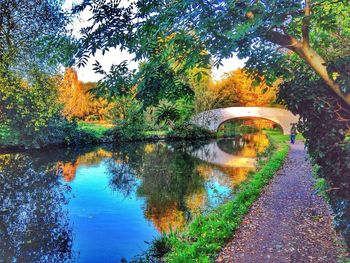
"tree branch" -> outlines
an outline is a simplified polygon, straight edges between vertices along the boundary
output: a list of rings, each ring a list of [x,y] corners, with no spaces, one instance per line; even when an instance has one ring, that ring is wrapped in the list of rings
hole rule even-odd
[[[302,21],[302,35],[303,39],[302,42],[304,47],[310,47],[310,40],[309,36],[310,24],[311,6],[311,0],[305,0],[304,15],[304,17]]]
[[[270,30],[265,34],[265,38],[269,41],[273,43],[289,49],[296,53],[300,57],[306,61],[324,81],[330,89],[334,92],[345,102],[350,106],[350,93],[344,94],[341,90],[340,86],[332,79],[330,77],[327,69],[325,60],[314,50],[308,45],[305,46],[304,43],[293,37],[289,35],[285,35],[279,32],[274,31]]]
[[[266,39],[269,41],[282,47],[285,48],[289,49],[301,56],[302,54],[300,51],[301,47],[302,49],[302,44],[299,40],[292,36],[291,35],[283,34],[279,32],[273,30],[269,30],[266,34]]]

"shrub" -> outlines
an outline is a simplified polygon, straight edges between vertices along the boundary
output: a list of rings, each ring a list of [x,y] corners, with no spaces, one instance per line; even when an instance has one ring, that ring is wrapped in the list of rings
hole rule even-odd
[[[124,96],[117,99],[115,107],[113,113],[115,119],[116,127],[114,130],[114,135],[116,140],[126,140],[137,139],[143,136],[145,128],[145,124],[143,108],[142,103],[132,97]]]
[[[10,72],[0,72],[0,110],[2,117],[12,131],[18,133],[20,144],[30,147],[38,147],[51,143],[63,143],[65,136],[65,126],[68,122],[61,115],[61,107],[57,102],[57,89],[54,80],[34,67],[29,73],[27,82],[15,74]]]
[[[175,104],[169,101],[165,100],[161,100],[157,107],[155,109],[154,113],[156,120],[158,124],[163,122],[165,124],[169,126],[173,129],[175,127],[175,123],[179,120],[180,120],[180,113],[177,108]]]
[[[319,166],[318,175],[325,180],[330,189],[330,200],[336,214],[336,222],[337,226],[344,230],[348,244],[350,244],[350,171],[350,143],[346,136],[350,133],[350,116],[349,107],[333,94],[329,90],[324,82],[304,65],[296,65],[302,69],[297,69],[300,74],[295,75],[293,79],[284,83],[280,89],[279,100],[283,103],[294,113],[300,115],[300,120],[298,128],[303,134],[309,153],[314,164]],[[350,62],[350,57],[346,57],[332,63],[328,66],[331,73],[335,68],[340,76],[348,76],[345,71],[344,60],[347,60],[347,66]],[[350,80],[344,77],[339,78],[339,83],[343,86],[350,87]]]

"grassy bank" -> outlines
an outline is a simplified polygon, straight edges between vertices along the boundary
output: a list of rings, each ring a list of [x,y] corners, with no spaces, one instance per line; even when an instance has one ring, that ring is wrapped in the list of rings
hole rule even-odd
[[[103,142],[107,140],[111,140],[110,132],[112,131],[113,127],[109,127],[103,124],[95,123],[77,122],[72,130],[71,134],[63,141],[60,144],[74,145],[79,144],[91,144]],[[26,145],[21,139],[20,134],[16,133],[8,127],[4,125],[0,125],[0,149],[5,149],[9,148],[18,149],[36,148],[48,146],[51,144],[38,145],[35,147],[32,145]],[[57,144],[56,142],[52,144]]]
[[[285,142],[288,137],[274,131],[266,131],[270,138],[272,146],[269,151],[270,156],[260,170],[253,175],[247,182],[242,185],[240,191],[236,194],[234,199],[220,206],[208,215],[198,217],[190,224],[184,232],[176,234],[171,234],[165,238],[162,238],[163,245],[171,250],[164,257],[167,262],[212,262],[217,254],[225,243],[232,235],[234,231],[238,228],[244,217],[253,203],[259,196],[263,188],[281,167],[288,152],[289,146]]]
[[[113,129],[113,126],[108,126],[101,124],[97,123],[93,123],[79,122],[78,125],[78,129],[83,132],[96,139],[97,140],[99,140],[106,136],[107,133]]]

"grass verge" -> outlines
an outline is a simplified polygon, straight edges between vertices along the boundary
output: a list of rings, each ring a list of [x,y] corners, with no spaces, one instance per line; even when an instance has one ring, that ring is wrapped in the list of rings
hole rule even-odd
[[[107,132],[112,130],[112,128],[111,127],[107,127],[101,124],[95,123],[78,122],[78,128],[82,131],[88,134],[89,134],[97,139],[100,139],[104,137]]]
[[[217,254],[225,243],[232,235],[234,231],[238,228],[249,209],[254,202],[259,196],[263,188],[281,167],[287,155],[289,147],[285,142],[288,137],[273,131],[266,131],[274,148],[270,157],[258,172],[255,173],[247,182],[242,185],[240,190],[236,195],[234,199],[220,206],[208,215],[198,216],[187,228],[184,232],[180,233],[171,234],[167,237],[168,241],[171,245],[171,251],[165,255],[164,259],[168,262],[200,262],[202,263],[214,261]]]

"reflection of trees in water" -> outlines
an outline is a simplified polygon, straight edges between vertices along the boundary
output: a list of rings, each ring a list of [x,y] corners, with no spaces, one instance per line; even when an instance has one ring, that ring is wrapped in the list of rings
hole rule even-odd
[[[159,231],[169,231],[171,226],[172,229],[183,227],[192,216],[193,211],[199,207],[203,206],[203,199],[206,195],[204,181],[196,170],[196,162],[188,155],[184,152],[178,144],[170,145],[159,142],[155,144],[131,144],[118,149],[120,150],[114,153],[113,160],[109,162],[109,170],[112,176],[111,183],[113,188],[129,193],[136,189],[137,196],[145,198],[145,202],[144,213],[145,217],[151,220]],[[141,180],[138,185],[136,180]],[[174,147],[178,150],[173,151]]]
[[[258,153],[263,153],[269,145],[269,141],[267,136],[263,133],[256,133],[254,134],[248,134],[241,136],[237,136],[233,138],[227,139],[221,139],[217,141],[218,147],[224,152],[234,155],[246,157],[256,157]]]
[[[6,262],[66,262],[73,261],[72,250],[72,234],[69,226],[66,212],[63,208],[63,204],[67,203],[67,198],[64,193],[68,191],[64,185],[60,183],[56,175],[55,166],[47,165],[37,165],[29,156],[22,154],[12,154],[10,155],[0,155],[0,225],[0,258]]]
[[[109,159],[107,162],[108,169],[108,173],[111,175],[109,184],[112,190],[117,191],[121,193],[126,197],[127,197],[133,194],[136,190],[137,184],[138,186],[138,181],[132,170],[130,168],[128,164],[123,162],[117,161],[114,159]]]
[[[255,169],[253,168],[237,167],[227,167],[205,163],[203,163],[197,166],[197,170],[201,176],[207,180],[214,179],[214,181],[216,181],[220,183],[220,185],[224,185],[230,188],[232,188],[236,187],[246,180],[249,173],[255,171]]]
[[[72,160],[68,161],[59,161],[57,164],[57,169],[58,173],[61,173],[65,181],[69,182],[73,181],[76,175],[77,168],[82,165],[91,166],[98,164],[105,158],[110,158],[112,155],[112,153],[102,148],[98,148],[91,151],[81,154]]]
[[[187,198],[197,192],[203,192],[204,187],[204,180],[200,177],[195,168],[196,164],[193,159],[183,152],[177,151],[170,151],[166,146],[158,145],[157,151],[146,155],[144,159],[144,167],[142,175],[143,180],[137,192],[138,196],[146,198],[145,217],[152,219],[157,229],[164,231],[169,231],[170,223],[172,228],[181,228],[192,216],[187,203]]]
[[[168,232],[172,229],[182,229],[188,221],[203,211],[208,204],[208,193],[205,185],[207,181],[212,180],[230,188],[234,188],[245,180],[250,171],[254,170],[253,168],[227,167],[220,167],[200,161],[186,153],[189,144],[173,143],[172,144],[159,142],[157,143],[133,143],[124,145],[120,147],[113,153],[113,157],[108,161],[108,170],[111,176],[110,183],[111,187],[127,196],[135,193],[140,197],[145,198],[144,214],[146,218],[150,219],[158,230]],[[248,137],[243,137],[243,144],[239,150],[241,151],[249,147],[254,149],[256,157],[256,152],[260,152],[267,147],[268,143],[261,141],[268,138],[264,135],[253,135]],[[225,142],[233,144],[232,139]],[[192,148],[199,148],[194,144]],[[198,145],[203,146],[203,142]],[[260,144],[265,146],[261,148]],[[216,154],[212,152],[210,154]]]

